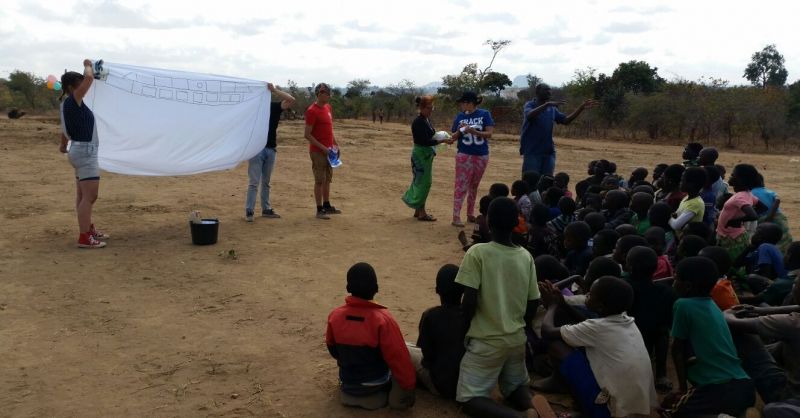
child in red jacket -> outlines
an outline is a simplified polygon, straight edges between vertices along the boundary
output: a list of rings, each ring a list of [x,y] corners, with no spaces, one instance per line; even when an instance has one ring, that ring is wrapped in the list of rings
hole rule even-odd
[[[373,267],[366,263],[357,263],[347,271],[347,290],[351,295],[346,298],[346,303],[332,311],[328,317],[326,343],[329,351],[338,363],[342,404],[373,410],[387,406],[394,409],[405,409],[414,405],[415,370],[402,334],[397,323],[386,307],[375,303],[372,299],[378,291],[377,277]]]

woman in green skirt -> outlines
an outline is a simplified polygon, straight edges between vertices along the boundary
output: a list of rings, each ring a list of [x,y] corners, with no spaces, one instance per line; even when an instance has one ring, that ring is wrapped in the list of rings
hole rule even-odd
[[[432,183],[432,176],[433,160],[435,156],[435,147],[443,142],[451,143],[450,139],[434,140],[435,131],[429,119],[434,107],[433,104],[434,98],[430,96],[422,96],[415,98],[419,114],[413,121],[411,126],[413,141],[411,160],[413,177],[412,183],[401,199],[411,208],[415,209],[414,217],[421,221],[433,221],[437,219],[426,212],[425,205]]]

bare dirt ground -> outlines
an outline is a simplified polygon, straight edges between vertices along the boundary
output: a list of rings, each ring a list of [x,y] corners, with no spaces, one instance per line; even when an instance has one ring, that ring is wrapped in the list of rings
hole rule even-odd
[[[77,250],[73,173],[65,156],[57,152],[57,124],[51,119],[0,120],[0,252],[0,417],[174,416],[359,417],[460,417],[457,406],[420,391],[413,412],[366,412],[340,407],[337,397],[337,367],[323,344],[328,311],[344,302],[346,269],[358,260],[372,263],[379,275],[378,301],[389,306],[409,340],[416,340],[418,319],[423,310],[439,302],[434,292],[435,271],[445,263],[460,263],[462,253],[449,219],[452,206],[453,148],[437,156],[429,209],[440,222],[418,223],[399,198],[410,181],[410,133],[407,125],[338,120],[335,125],[345,165],[335,171],[332,200],[344,213],[328,221],[315,219],[310,164],[300,121],[284,121],[279,130],[279,150],[271,201],[283,219],[257,218],[253,225],[243,222],[243,207],[247,180],[245,164],[232,171],[185,177],[133,177],[104,173],[94,221],[113,237],[105,250]],[[634,166],[679,161],[681,147],[559,139],[558,169],[570,172],[574,182],[582,178],[588,159],[607,158],[617,162],[621,173],[628,173]],[[730,168],[737,162],[754,162],[781,197],[795,236],[800,236],[800,194],[797,187],[800,155],[755,155],[723,151],[720,162]],[[491,162],[480,188],[484,194],[492,182],[510,182],[518,177],[520,165],[515,136],[506,135],[493,140]],[[193,208],[221,220],[219,242],[212,246],[192,246],[186,217]],[[226,256],[232,250],[239,258]]]

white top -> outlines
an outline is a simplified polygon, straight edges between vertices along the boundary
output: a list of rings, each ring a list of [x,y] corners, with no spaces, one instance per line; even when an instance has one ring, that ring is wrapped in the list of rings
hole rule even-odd
[[[633,319],[625,314],[620,314],[596,319],[589,319],[574,325],[567,325],[560,328],[561,336],[568,345],[575,347],[585,347],[587,357],[594,375],[600,387],[610,395],[609,405],[612,417],[623,417],[635,414],[649,415],[652,407],[658,405],[650,359],[641,334]]]

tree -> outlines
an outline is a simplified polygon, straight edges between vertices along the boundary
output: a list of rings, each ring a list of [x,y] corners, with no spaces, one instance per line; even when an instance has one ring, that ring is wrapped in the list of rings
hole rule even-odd
[[[9,74],[8,82],[6,84],[9,89],[22,95],[26,103],[32,109],[36,109],[36,101],[37,91],[42,84],[44,84],[44,80],[36,76],[32,73],[16,70]]]
[[[788,86],[788,112],[787,119],[788,117],[788,122],[795,125],[800,124],[800,80],[798,80]]]
[[[784,65],[784,58],[777,50],[775,45],[771,44],[766,46],[763,50],[756,52],[752,55],[750,64],[746,68],[743,77],[750,81],[754,86],[758,86],[764,88],[768,86],[784,86],[788,77],[788,72]]]
[[[633,60],[626,63],[620,63],[613,73],[612,76],[613,81],[618,84],[624,91],[636,94],[642,93],[647,94],[660,90],[665,81],[657,73],[657,67],[651,67],[646,61],[637,61]]]
[[[492,57],[487,67],[481,71],[479,75],[481,81],[491,72],[492,66],[495,59],[499,52],[511,43],[511,40],[496,40],[489,39],[485,41],[485,45],[489,45],[493,52]]]
[[[437,89],[438,93],[445,95],[454,100],[458,98],[464,90],[468,90],[477,91],[480,83],[480,79],[477,67],[477,63],[471,63],[464,67],[461,73],[457,75],[447,75],[442,78],[443,86]]]
[[[371,83],[368,79],[355,79],[348,82],[346,90],[345,97],[350,98],[362,96],[364,92],[368,89]]]
[[[481,89],[484,89],[490,91],[499,97],[501,91],[512,84],[512,82],[507,75],[502,73],[491,71],[484,76],[481,85]]]

